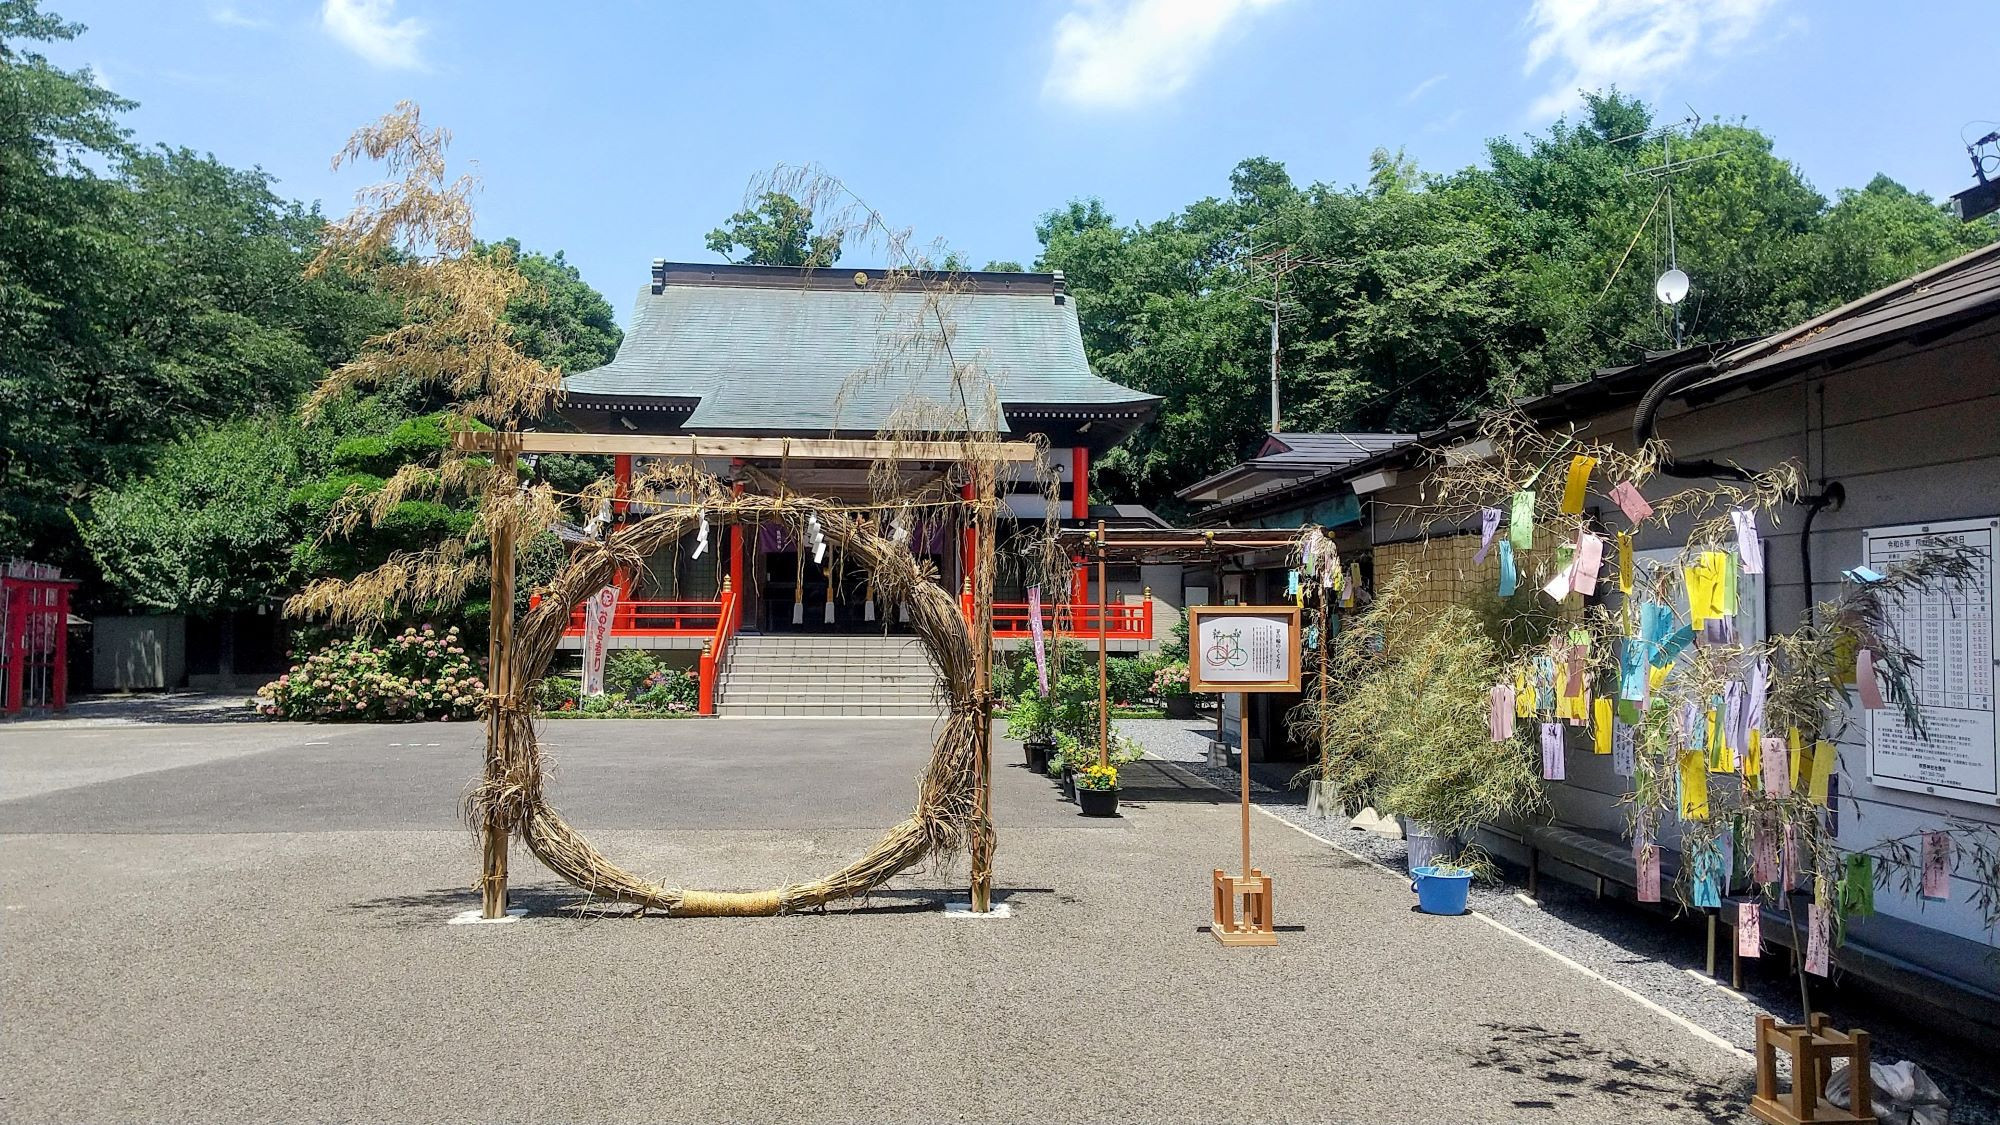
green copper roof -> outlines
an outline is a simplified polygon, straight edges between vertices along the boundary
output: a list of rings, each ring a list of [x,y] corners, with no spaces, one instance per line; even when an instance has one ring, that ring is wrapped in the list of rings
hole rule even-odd
[[[1093,375],[1085,357],[1074,305],[1054,275],[1010,274],[929,275],[891,290],[871,270],[656,264],[654,284],[642,292],[622,346],[610,364],[566,378],[567,393],[585,400],[653,400],[693,405],[681,427],[695,433],[724,431],[875,432],[893,424],[911,424],[909,410],[951,410],[953,364],[973,372],[970,415],[979,429],[988,424],[980,382],[987,379],[1002,407],[1124,409],[1141,418],[1158,399]]]

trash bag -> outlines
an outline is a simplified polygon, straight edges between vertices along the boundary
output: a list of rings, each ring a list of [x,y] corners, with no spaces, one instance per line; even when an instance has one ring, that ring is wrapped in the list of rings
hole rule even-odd
[[[1950,1102],[1931,1078],[1912,1061],[1905,1060],[1894,1064],[1871,1062],[1871,1107],[1883,1125],[1950,1125]],[[1843,1065],[1833,1071],[1827,1083],[1824,1098],[1838,1108],[1850,1108],[1850,1069]]]

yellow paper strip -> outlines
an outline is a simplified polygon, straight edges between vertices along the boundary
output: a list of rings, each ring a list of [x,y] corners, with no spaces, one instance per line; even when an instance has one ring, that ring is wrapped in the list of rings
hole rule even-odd
[[[1761,731],[1753,726],[1748,733],[1748,744],[1744,750],[1743,771],[1746,778],[1753,781],[1759,778],[1761,773]]]
[[[1691,751],[1682,755],[1679,761],[1680,787],[1680,817],[1684,820],[1704,820],[1708,818],[1709,812],[1707,772],[1702,754],[1697,751]]]
[[[1560,512],[1567,514],[1576,514],[1582,512],[1587,493],[1588,482],[1593,469],[1598,463],[1597,459],[1588,456],[1578,455],[1573,458],[1569,466]]]
[[[1633,587],[1633,545],[1631,535],[1627,532],[1617,532],[1618,572],[1618,584],[1620,592],[1627,595],[1631,594]]]
[[[1789,784],[1792,791],[1796,791],[1800,783],[1802,760],[1805,756],[1801,732],[1796,727],[1788,728],[1787,740],[1788,744]]]
[[[1613,701],[1608,698],[1598,698],[1594,703],[1593,750],[1598,755],[1608,755],[1612,752],[1613,730]]]
[[[1813,754],[1813,763],[1809,794],[1812,801],[1823,806],[1828,802],[1830,780],[1837,762],[1837,753],[1833,743],[1823,740],[1815,742]]]

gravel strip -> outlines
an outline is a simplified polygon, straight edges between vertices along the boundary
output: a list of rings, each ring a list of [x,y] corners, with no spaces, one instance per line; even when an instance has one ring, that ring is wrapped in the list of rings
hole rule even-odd
[[[1525,889],[1510,882],[1471,889],[1470,907],[1746,1050],[1753,1048],[1755,1017],[1761,1013],[1792,1022],[1799,1018],[1796,983],[1785,972],[1785,952],[1775,950],[1757,979],[1751,979],[1752,965],[1745,963],[1745,993],[1735,992],[1704,974],[1705,944],[1702,924],[1688,919],[1669,921],[1623,901],[1598,901],[1591,892],[1546,875],[1541,881],[1539,900],[1526,900]],[[1954,1124],[2000,1125],[2000,1092],[1968,1079],[1985,1068],[1972,1054],[1908,1026],[1893,1026],[1894,1015],[1877,1009],[1856,1009],[1815,993],[1815,1006],[1830,1011],[1836,1026],[1862,1025],[1870,1030],[1877,1062],[1915,1058],[1952,1100]],[[1252,801],[1262,809],[1402,877],[1407,857],[1405,841],[1365,831],[1350,831],[1347,818],[1309,815],[1302,791],[1275,787],[1252,769]],[[1237,770],[1207,765],[1210,726],[1196,720],[1117,720],[1120,731],[1136,740],[1149,754],[1227,791],[1237,791],[1242,781]],[[1717,960],[1727,957],[1725,930]]]

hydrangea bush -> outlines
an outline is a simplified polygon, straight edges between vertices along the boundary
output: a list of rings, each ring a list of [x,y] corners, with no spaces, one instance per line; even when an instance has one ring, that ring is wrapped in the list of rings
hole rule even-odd
[[[258,693],[256,706],[263,715],[286,720],[376,721],[467,720],[476,718],[486,689],[472,658],[466,651],[456,626],[442,632],[427,627],[410,628],[379,643],[360,637],[336,643],[311,655]]]

